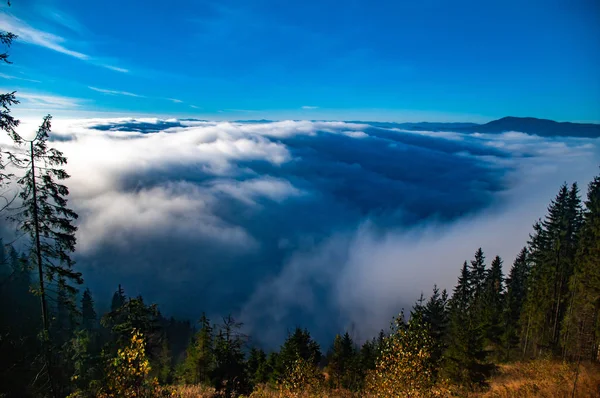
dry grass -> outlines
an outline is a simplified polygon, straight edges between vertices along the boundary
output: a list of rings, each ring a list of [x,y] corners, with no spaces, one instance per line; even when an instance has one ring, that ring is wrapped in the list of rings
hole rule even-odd
[[[200,385],[184,385],[180,386],[177,386],[177,392],[181,398],[212,398],[216,396],[214,388]]]
[[[546,397],[551,398],[572,397],[574,383],[578,365],[546,360],[537,360],[535,361],[501,365],[498,372],[490,381],[490,389],[484,393],[476,394],[482,398],[509,398]],[[582,363],[579,368],[575,393],[576,398],[600,397],[600,368],[599,364]]]
[[[500,365],[497,374],[490,379],[488,391],[468,394],[469,397],[488,398],[568,398],[572,397],[573,387],[577,368],[576,364],[566,364],[558,361],[542,360]],[[350,398],[367,397],[368,395],[339,390],[320,389],[316,392],[295,392],[279,389],[274,389],[262,384],[251,394],[249,398]],[[582,363],[579,368],[575,393],[575,398],[600,398],[600,364]],[[212,388],[188,385],[178,387],[181,398],[214,398],[219,397]],[[467,394],[450,394],[448,389],[436,389],[431,396],[453,396],[458,397],[467,396]]]

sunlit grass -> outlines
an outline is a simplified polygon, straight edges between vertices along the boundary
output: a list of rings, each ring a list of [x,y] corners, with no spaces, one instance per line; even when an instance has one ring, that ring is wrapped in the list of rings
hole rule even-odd
[[[600,397],[600,364],[582,363],[577,371],[577,365],[553,360],[537,360],[528,362],[521,362],[500,365],[497,372],[489,381],[489,388],[483,391],[469,393],[468,397],[491,398],[531,398],[535,397],[552,398],[571,397],[577,374],[575,397],[580,398],[587,398]],[[360,393],[339,389],[334,390],[327,388],[322,382],[318,382],[313,385],[306,384],[271,386],[260,384],[250,396],[252,398],[355,398],[362,397],[375,398],[376,396],[364,392]],[[179,386],[177,390],[182,398],[215,398],[219,396],[212,387],[186,385]],[[427,392],[420,392],[414,397],[459,397],[466,396],[464,392],[445,386],[436,386]],[[389,397],[403,397],[407,395],[390,393]]]

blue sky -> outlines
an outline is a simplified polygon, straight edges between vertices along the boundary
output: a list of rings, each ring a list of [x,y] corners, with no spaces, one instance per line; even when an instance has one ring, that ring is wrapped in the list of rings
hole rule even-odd
[[[14,0],[12,6],[0,8],[0,28],[13,30],[21,36],[10,51],[13,64],[0,68],[0,89],[18,89],[22,103],[17,109],[17,115],[51,113],[62,116],[125,115],[147,115],[220,119],[334,119],[408,121],[484,121],[508,115],[541,117],[564,121],[600,121],[600,6],[596,0],[539,1],[313,1],[291,2],[258,0],[248,1],[148,1]]]

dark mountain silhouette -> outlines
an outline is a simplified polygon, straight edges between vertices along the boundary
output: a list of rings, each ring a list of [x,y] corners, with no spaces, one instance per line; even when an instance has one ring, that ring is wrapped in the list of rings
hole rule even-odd
[[[600,124],[582,123],[560,122],[545,119],[541,119],[529,117],[511,117],[509,116],[480,125],[465,127],[451,131],[462,132],[470,132],[489,133],[493,134],[511,131],[516,131],[539,136],[546,137],[562,136],[577,137],[596,138],[600,137]]]
[[[382,122],[348,121],[351,123],[365,123],[377,128],[390,129],[394,128],[408,130],[444,131],[466,133],[481,133],[498,134],[511,131],[515,131],[545,137],[563,136],[568,137],[575,137],[596,138],[600,138],[600,124],[563,122],[557,122],[552,120],[527,117],[515,117],[509,116],[483,124],[471,123],[451,123],[429,122],[406,123]]]

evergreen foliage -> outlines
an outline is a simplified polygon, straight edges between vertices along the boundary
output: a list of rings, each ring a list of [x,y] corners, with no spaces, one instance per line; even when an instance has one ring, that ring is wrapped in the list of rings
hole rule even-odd
[[[333,344],[327,367],[329,376],[330,384],[335,388],[344,388],[350,390],[358,390],[361,386],[361,378],[359,365],[359,358],[357,350],[353,341],[347,331],[343,336],[336,335]]]
[[[565,356],[572,358],[594,360],[600,360],[600,222],[600,177],[595,177],[593,181],[589,184],[583,219],[574,266],[574,271],[569,283],[570,291],[569,307],[562,325],[562,342]]]
[[[444,354],[443,372],[445,376],[457,383],[471,388],[485,384],[486,379],[494,368],[487,360],[487,353],[484,348],[485,329],[482,323],[483,296],[486,276],[483,252],[480,248],[476,253],[469,270],[466,262],[464,263],[453,295],[449,303],[449,318],[447,348]]]
[[[200,320],[200,329],[193,338],[187,349],[185,359],[183,363],[183,379],[186,383],[193,384],[203,383],[207,384],[211,384],[212,377],[215,367],[215,353],[213,341],[213,330],[208,319],[204,313]]]
[[[561,322],[565,314],[569,298],[569,281],[573,274],[577,245],[577,240],[581,226],[581,205],[576,184],[572,185],[570,189],[564,184],[555,198],[548,207],[548,212],[545,218],[534,225],[534,233],[531,237],[528,250],[530,254],[531,266],[531,271],[528,282],[528,293],[521,316],[521,331],[523,343],[523,352],[532,356],[560,354],[559,335]]]
[[[447,343],[446,339],[449,321],[448,296],[445,288],[441,293],[436,285],[434,285],[432,294],[423,309],[423,320],[427,325],[429,329],[430,335],[433,340],[433,346],[431,350],[431,359],[434,365],[435,375],[437,375],[437,370],[441,365],[443,354],[447,347]]]
[[[503,318],[503,330],[501,338],[505,359],[510,360],[514,355],[512,355],[514,350],[519,347],[519,338],[520,334],[519,323],[521,312],[526,296],[527,292],[526,288],[529,275],[528,249],[524,247],[518,255],[513,264],[506,282],[506,291],[504,299]]]

